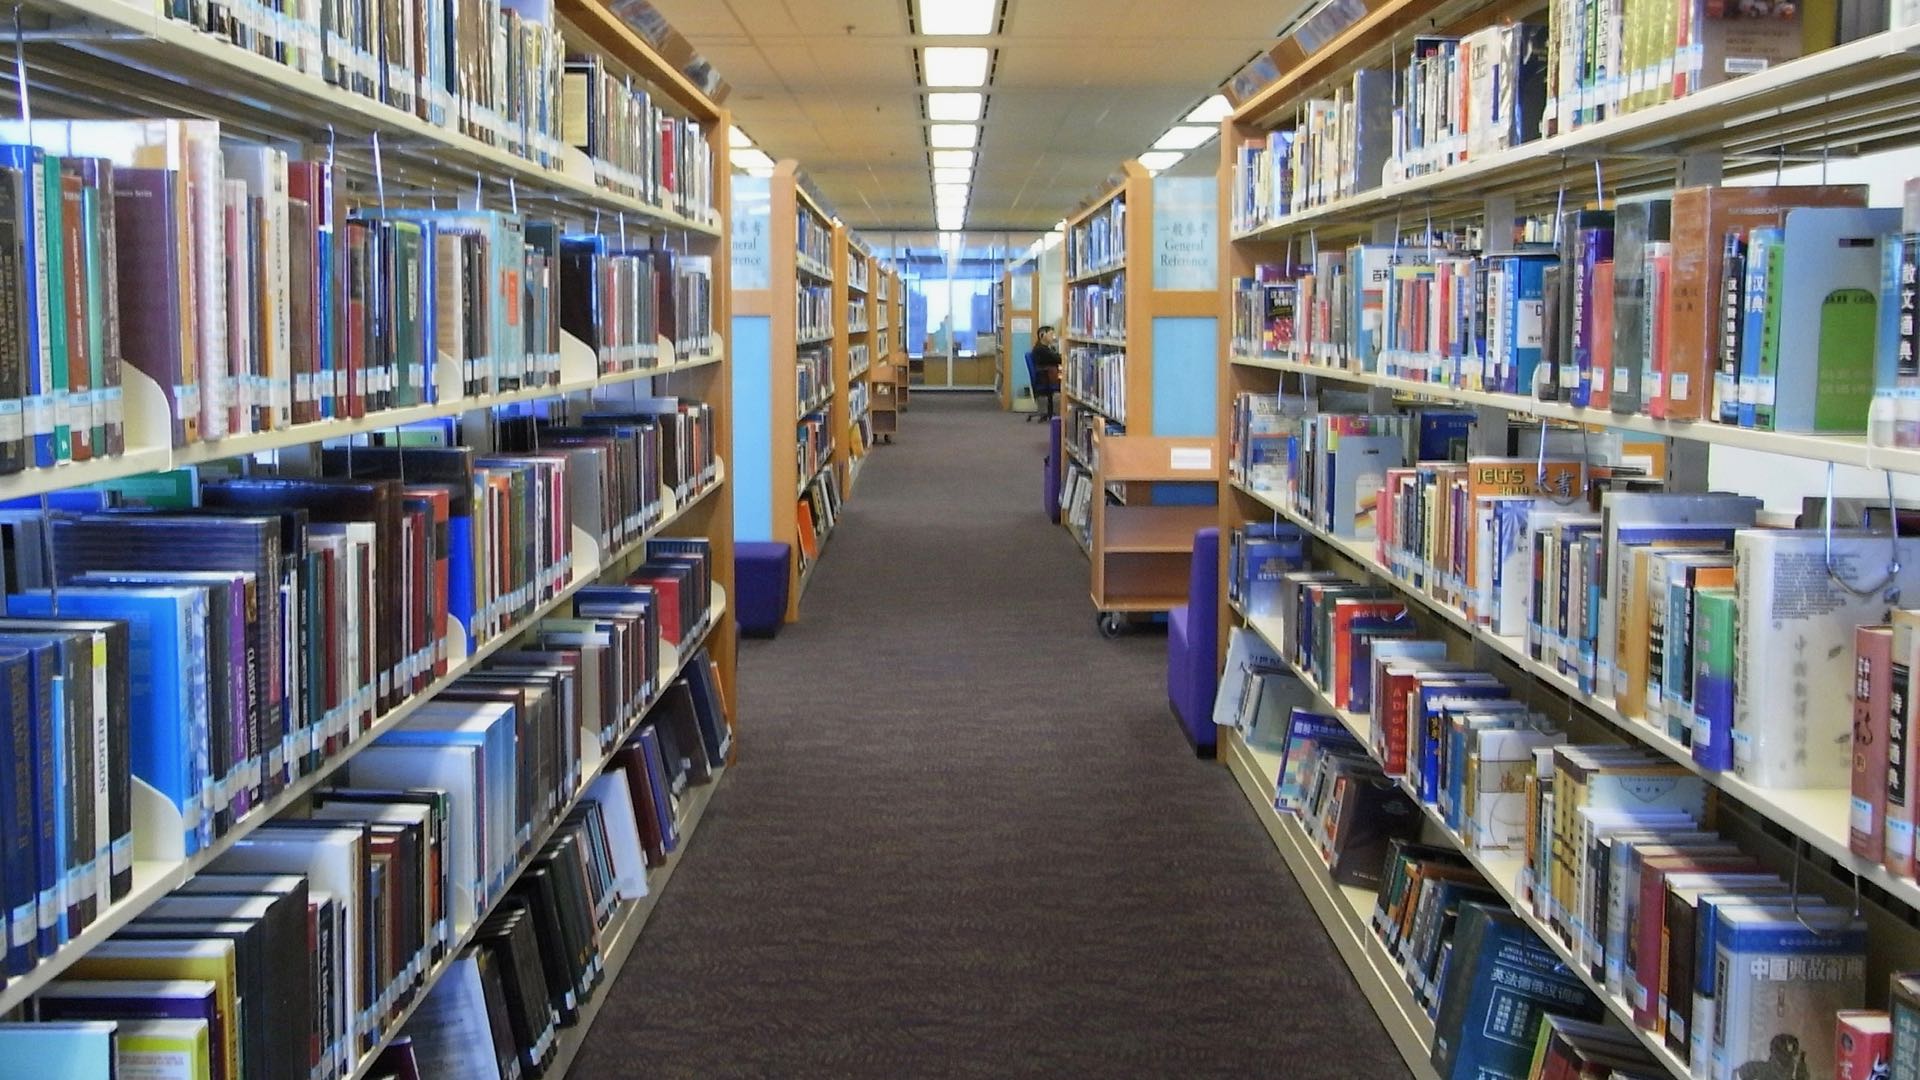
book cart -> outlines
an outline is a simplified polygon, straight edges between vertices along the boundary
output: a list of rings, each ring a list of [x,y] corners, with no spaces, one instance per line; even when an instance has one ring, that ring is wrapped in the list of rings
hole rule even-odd
[[[1818,502],[1822,464],[1871,470],[1855,491],[1911,494],[1920,452],[1870,443],[1863,435],[1775,431],[1540,400],[1536,395],[1465,388],[1388,354],[1377,367],[1315,346],[1252,349],[1236,329],[1236,280],[1250,280],[1257,265],[1315,268],[1315,256],[1361,242],[1389,246],[1424,228],[1484,226],[1593,205],[1596,181],[1610,209],[1629,197],[1756,175],[1771,182],[1783,162],[1821,162],[1913,145],[1913,126],[1892,121],[1920,101],[1920,29],[1882,30],[1687,94],[1647,103],[1510,146],[1496,146],[1380,184],[1341,190],[1250,224],[1242,216],[1257,198],[1241,186],[1242,150],[1290,128],[1316,103],[1354,92],[1356,70],[1390,68],[1403,80],[1414,35],[1467,35],[1496,23],[1465,5],[1427,0],[1385,0],[1356,7],[1339,21],[1316,29],[1316,52],[1288,40],[1289,60],[1258,91],[1244,91],[1220,138],[1221,313],[1218,376],[1222,431],[1229,429],[1241,394],[1313,403],[1339,393],[1342,411],[1446,407],[1474,413],[1469,453],[1508,456],[1522,435],[1553,440],[1556,453],[1607,438],[1654,445],[1652,474],[1671,492],[1705,492],[1714,454],[1748,455],[1714,483],[1757,496],[1783,481]],[[1842,786],[1771,787],[1702,764],[1681,740],[1537,656],[1524,637],[1504,636],[1409,577],[1376,540],[1335,535],[1282,491],[1255,488],[1234,471],[1230,449],[1221,459],[1222,651],[1238,627],[1281,656],[1298,679],[1308,709],[1335,718],[1366,748],[1381,745],[1374,716],[1342,708],[1286,651],[1307,628],[1289,626],[1285,613],[1252,615],[1234,601],[1229,534],[1251,523],[1292,525],[1307,537],[1308,566],[1379,587],[1404,603],[1421,636],[1444,640],[1448,659],[1495,674],[1513,693],[1561,723],[1571,742],[1643,747],[1711,786],[1718,832],[1794,884],[1866,919],[1865,1006],[1888,1008],[1888,975],[1920,966],[1920,943],[1911,927],[1920,905],[1920,884],[1849,845],[1853,792]],[[1275,808],[1281,753],[1223,725],[1220,751],[1415,1076],[1434,1077],[1435,1022],[1410,988],[1416,977],[1381,939],[1376,891],[1337,883],[1310,826],[1295,812]],[[1687,1051],[1636,1020],[1634,1006],[1599,979],[1534,909],[1523,852],[1472,844],[1403,778],[1399,782],[1426,814],[1420,840],[1456,850],[1600,999],[1612,1025],[1630,1033],[1676,1079],[1691,1076]],[[1523,3],[1499,15],[1544,23],[1544,9]],[[1791,524],[1791,516],[1761,512],[1761,524]]]
[[[16,11],[16,43],[27,59],[21,79],[37,125],[101,115],[218,122],[221,136],[270,140],[296,162],[325,162],[346,208],[400,211],[454,206],[554,222],[567,234],[598,232],[613,243],[711,260],[711,343],[690,351],[663,337],[614,371],[602,371],[593,347],[553,326],[557,374],[545,385],[475,394],[444,378],[430,402],[301,422],[262,422],[246,433],[184,439],[168,393],[127,359],[124,369],[124,448],[51,467],[34,467],[0,476],[0,499],[49,497],[99,484],[174,484],[173,470],[214,468],[256,476],[303,477],[322,451],[412,426],[444,421],[477,449],[490,450],[497,422],[535,407],[550,416],[575,415],[624,400],[674,396],[712,406],[712,444],[724,451],[732,439],[728,306],[729,115],[599,0],[556,0],[552,26],[567,54],[593,58],[632,89],[645,88],[665,114],[696,122],[710,176],[704,205],[670,206],[633,194],[631,164],[592,158],[555,138],[521,139],[500,115],[438,118],[332,84],[313,68],[281,63],[165,16],[151,4],[33,0]],[[726,600],[732,585],[733,512],[726,459],[681,489],[657,492],[661,515],[613,549],[595,539],[607,507],[585,503],[573,507],[571,575],[544,600],[470,651],[460,626],[434,647],[447,655],[446,670],[408,693],[396,688],[365,727],[184,858],[158,852],[180,843],[155,820],[134,816],[130,891],[109,904],[103,896],[91,922],[0,987],[0,1009],[12,1013],[156,903],[240,846],[263,825],[307,816],[316,791],[345,782],[356,757],[502,651],[524,646],[537,623],[570,613],[575,595],[599,583],[620,581],[644,560],[649,539],[702,537],[712,545],[713,605],[679,649],[663,645],[653,698],[639,704],[619,742],[634,734],[699,647],[715,658],[729,717],[735,712],[734,639]],[[393,1009],[349,1052],[348,1076],[364,1076],[472,941],[488,910],[481,910],[410,983],[410,1003]],[[647,874],[646,897],[620,903],[598,929],[602,962],[609,975],[622,967],[680,859],[678,851]],[[548,814],[535,818],[530,847],[493,896],[496,905],[607,767],[596,733],[583,734],[580,784]],[[552,1067],[564,1072],[586,1037],[604,993],[552,1047]],[[683,843],[697,827],[714,787],[691,788],[677,821]],[[169,284],[150,279],[140,284],[163,294]],[[170,158],[165,169],[188,172],[188,163]]]
[[[1097,624],[1107,634],[1118,632],[1130,616],[1161,612],[1184,601],[1184,591],[1145,587],[1155,574],[1121,568],[1112,591],[1103,587],[1104,561],[1095,520],[1103,503],[1125,504],[1147,516],[1161,500],[1212,505],[1212,493],[1191,486],[1156,487],[1147,480],[1166,480],[1165,447],[1152,441],[1121,470],[1103,469],[1100,448],[1126,445],[1121,438],[1211,440],[1217,431],[1210,381],[1217,317],[1211,183],[1153,176],[1135,160],[1124,164],[1119,182],[1068,219],[1062,292],[1065,323],[1061,337],[1064,366],[1059,405],[1062,420],[1062,522],[1092,563]],[[1163,523],[1200,519],[1184,505],[1156,518]],[[1150,478],[1126,479],[1136,467],[1155,474]],[[1180,547],[1191,552],[1191,528]],[[1166,555],[1162,552],[1126,552],[1130,555]]]
[[[1165,494],[1167,488],[1211,488],[1216,456],[1213,439],[1095,434],[1096,490],[1125,490],[1134,496],[1126,500],[1095,499],[1090,507],[1091,595],[1099,631],[1108,638],[1120,636],[1130,616],[1163,613],[1187,602],[1194,533],[1215,523],[1218,511],[1211,501],[1198,505],[1172,500],[1157,502],[1149,493]]]

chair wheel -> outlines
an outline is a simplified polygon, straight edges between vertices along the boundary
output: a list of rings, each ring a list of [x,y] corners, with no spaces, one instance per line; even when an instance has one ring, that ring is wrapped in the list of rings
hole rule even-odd
[[[1119,613],[1098,613],[1096,617],[1097,626],[1101,635],[1108,639],[1117,639],[1125,632],[1126,624],[1124,616]]]

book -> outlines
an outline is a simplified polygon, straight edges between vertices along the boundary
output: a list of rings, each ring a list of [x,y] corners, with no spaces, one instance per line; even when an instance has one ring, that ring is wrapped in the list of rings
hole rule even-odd
[[[1869,587],[1914,588],[1920,578],[1903,569],[1882,585],[1891,564],[1920,556],[1920,549],[1901,540],[1853,532],[1833,534],[1831,542],[1818,530],[1748,530],[1735,536],[1736,590],[1741,598],[1735,659],[1734,772],[1744,780],[1767,787],[1846,787],[1851,775],[1851,660],[1853,627],[1885,620],[1889,609],[1878,590],[1863,596],[1853,590]]]
[[[1468,903],[1461,906],[1455,932],[1454,961],[1449,964],[1436,1023],[1432,1063],[1443,1080],[1456,1080],[1485,1075],[1522,1075],[1530,1061],[1538,1027],[1548,1012],[1584,1019],[1598,1019],[1603,1011],[1598,1000],[1511,911],[1490,904]]]

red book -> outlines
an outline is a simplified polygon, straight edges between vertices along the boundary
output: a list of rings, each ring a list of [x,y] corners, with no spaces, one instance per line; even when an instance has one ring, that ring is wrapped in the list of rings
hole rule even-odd
[[[1355,619],[1368,617],[1401,618],[1407,615],[1406,604],[1394,599],[1353,598],[1335,600],[1333,605],[1330,650],[1331,696],[1337,709],[1348,709],[1351,699],[1351,668],[1353,656],[1352,625]]]
[[[1593,336],[1589,408],[1607,411],[1611,406],[1612,347],[1614,327],[1615,266],[1611,258],[1597,262],[1593,267],[1591,296],[1587,300],[1592,314]]]
[[[1888,1013],[1874,1010],[1843,1010],[1836,1013],[1835,1080],[1871,1080],[1888,1075],[1891,1055],[1891,1021]]]
[[[448,643],[449,621],[448,593],[450,584],[450,520],[451,492],[445,487],[407,488],[404,493],[409,500],[427,500],[433,532],[429,539],[434,579],[433,598],[430,614],[430,635],[432,646],[432,672],[435,677],[445,676],[449,663]]]
[[[1885,816],[1887,804],[1889,709],[1893,656],[1893,629],[1889,625],[1856,627],[1855,637],[1855,667],[1853,704],[1851,792],[1849,847],[1856,854],[1878,862],[1885,853]]]
[[[1635,1024],[1657,1035],[1664,1035],[1666,1014],[1658,1005],[1664,970],[1661,960],[1665,935],[1665,885],[1668,874],[1686,872],[1758,869],[1761,865],[1750,856],[1737,853],[1706,852],[1657,854],[1662,848],[1649,848],[1641,864],[1639,906],[1635,914],[1635,924],[1627,929],[1635,944],[1633,951],[1635,966],[1630,973],[1629,996],[1632,1000]]]

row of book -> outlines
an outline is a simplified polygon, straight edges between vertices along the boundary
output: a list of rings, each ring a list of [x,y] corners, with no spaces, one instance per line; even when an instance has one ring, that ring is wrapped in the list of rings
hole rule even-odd
[[[1261,267],[1259,277],[1238,283],[1236,348],[1459,389],[1504,392],[1660,419],[1713,421],[1763,430],[1867,434],[1879,445],[1920,446],[1920,352],[1903,283],[1915,275],[1914,211],[1867,208],[1862,186],[1691,188],[1566,212],[1553,229],[1560,243],[1487,253],[1447,244],[1365,245],[1317,253],[1311,268]]]
[[[616,74],[600,56],[567,56],[561,80],[559,104],[560,140],[588,155],[598,183],[687,218],[711,224],[716,220],[714,160],[705,125],[698,121],[667,112],[646,89]]]
[[[1669,1074],[1632,1034],[1602,1023],[1607,1009],[1597,995],[1509,906],[1457,847],[1419,842],[1424,816],[1412,797],[1338,718],[1286,705],[1293,676],[1274,654],[1252,655],[1243,650],[1245,631],[1237,630],[1227,689],[1238,672],[1238,697],[1252,701],[1232,722],[1252,742],[1279,751],[1275,806],[1297,819],[1305,841],[1323,862],[1336,885],[1373,893],[1371,910],[1361,911],[1418,1005],[1435,1023],[1430,1059],[1438,1075],[1451,1080],[1493,1075],[1550,1080],[1565,1076],[1659,1079]]]
[[[413,3],[385,0],[368,4],[226,5],[167,0],[161,12],[264,57],[550,168],[561,167],[567,146],[579,149],[592,158],[596,180],[612,189],[696,220],[712,221],[715,213],[713,161],[701,123],[664,112],[646,90],[614,75],[599,56],[572,56],[549,3],[539,0],[484,0],[473,4],[442,0]]]
[[[69,869],[77,899],[87,875],[118,866],[122,894],[131,857],[179,860],[226,834],[287,784],[344,755],[377,718],[447,673],[459,658],[510,631],[573,580],[573,535],[583,531],[607,551],[631,543],[660,520],[669,471],[706,452],[683,429],[711,426],[690,413],[657,423],[655,413],[607,414],[601,426],[502,424],[499,435],[510,446],[541,439],[541,448],[484,454],[459,446],[340,445],[319,454],[322,477],[187,475],[125,485],[140,495],[119,510],[114,492],[77,493],[60,501],[66,512],[8,511],[2,517],[10,623],[21,636],[7,656],[8,709],[17,727],[73,747],[45,776],[26,758],[4,780],[22,839],[40,819],[47,837],[71,832],[62,847],[5,867],[12,914],[28,881],[46,895]],[[68,924],[9,958],[16,974],[88,924],[93,908],[79,905]],[[79,841],[93,831],[108,851],[99,868],[82,872],[97,846]],[[49,779],[77,769],[94,780],[57,786]],[[53,691],[88,674],[89,695]],[[116,894],[96,887],[83,895],[107,899]],[[711,468],[693,482],[711,484]]]
[[[308,817],[267,824],[73,965],[26,1006],[31,1022],[7,1026],[0,1041],[70,1062],[62,1077],[125,1076],[167,1062],[166,1076],[299,1079],[348,1076],[414,1007],[403,1050],[416,1075],[538,1076],[550,1060],[555,1030],[574,1021],[603,978],[602,943],[619,907],[647,895],[647,872],[674,851],[690,788],[708,782],[731,742],[712,660],[699,653],[669,690],[642,702],[595,697],[603,643],[583,642],[503,655],[361,752],[344,783],[316,794]],[[618,736],[582,754],[582,732],[611,730]]]
[[[1290,125],[1242,142],[1234,159],[1233,225],[1237,233],[1267,227],[1296,214],[1390,184],[1477,161],[1522,144],[1681,97],[1834,44],[1833,17],[1803,17],[1799,5],[1762,0],[1737,8],[1704,6],[1692,0],[1614,0],[1600,6],[1550,4],[1546,24],[1495,24],[1461,36],[1417,34],[1393,68],[1364,68],[1298,107]]]
[[[848,355],[848,363],[850,378],[856,380],[866,373],[870,368],[872,348],[870,344],[865,342],[849,344]]]
[[[1255,491],[1270,494],[1317,526],[1341,538],[1374,538],[1380,509],[1379,482],[1389,469],[1403,468],[1410,462],[1447,462],[1462,460],[1475,415],[1462,410],[1434,408],[1405,413],[1304,412],[1304,402],[1271,394],[1242,393],[1234,401],[1228,429],[1228,475]]]
[[[817,473],[826,467],[833,457],[834,439],[824,412],[817,410],[801,417],[796,425],[796,483],[804,490]]]
[[[844,503],[836,470],[823,466],[832,458],[830,445],[822,454],[819,471],[802,487],[796,506],[796,517],[800,572],[803,576],[817,564],[826,542],[838,521]]]
[[[1074,277],[1100,272],[1122,264],[1126,257],[1126,201],[1123,195],[1109,201],[1071,229],[1067,250],[1067,276]]]
[[[848,261],[848,287],[852,292],[865,293],[870,290],[871,271],[869,257],[860,251],[857,246],[850,249],[850,257]]]
[[[1067,394],[1076,401],[1092,406],[1114,421],[1124,423],[1127,413],[1126,380],[1126,353],[1103,347],[1075,346],[1068,351],[1063,368],[1063,385]]]
[[[797,415],[803,418],[820,410],[833,393],[832,345],[809,346],[797,354],[796,362],[796,397]]]
[[[615,278],[563,252],[582,245],[604,250],[605,239],[564,237],[556,225],[493,212],[348,210],[327,162],[291,160],[277,148],[222,143],[219,125],[203,121],[39,121],[0,130],[0,183],[0,259],[19,285],[0,307],[0,332],[23,362],[0,365],[0,472],[111,455],[126,447],[127,364],[157,385],[167,402],[174,445],[413,405],[559,383],[561,332],[603,340],[592,313],[604,309],[649,349],[605,361],[607,370],[630,370],[650,358],[654,337],[665,332],[690,351],[711,346],[711,260],[662,251],[630,253],[649,264],[648,275]]]
[[[870,329],[866,312],[866,304],[863,298],[852,298],[847,302],[846,313],[846,325],[849,334],[864,334]]]
[[[802,280],[796,287],[796,335],[803,341],[819,340],[831,336],[834,329],[833,311],[834,303],[833,298],[834,288],[829,284],[812,284]]]
[[[1099,283],[1074,285],[1070,287],[1068,299],[1068,333],[1074,337],[1108,339],[1125,338],[1127,331],[1126,304],[1126,275],[1123,271]]]
[[[1068,408],[1062,415],[1062,442],[1071,457],[1090,468],[1097,466],[1097,450],[1095,444],[1095,433],[1110,435],[1125,434],[1124,426],[1088,409],[1078,408]]]
[[[1586,983],[1620,1000],[1639,1026],[1691,1061],[1693,1075],[1714,1080],[1739,1076],[1750,1062],[1767,1062],[1786,1036],[1809,1075],[1828,1075],[1835,1061],[1838,1013],[1861,1006],[1865,995],[1866,923],[1816,896],[1796,895],[1786,880],[1712,830],[1713,795],[1701,776],[1636,746],[1575,746],[1489,674],[1445,659],[1445,642],[1419,639],[1411,625],[1381,633],[1408,614],[1400,602],[1364,585],[1306,571],[1285,603],[1304,623],[1272,657],[1242,660],[1243,669],[1282,679],[1294,667],[1343,679],[1353,653],[1367,654],[1346,682],[1320,683],[1329,699],[1344,695],[1361,706],[1372,741],[1364,745],[1339,718],[1296,709],[1284,717],[1254,713],[1251,738],[1279,738],[1278,806],[1300,813],[1338,881],[1380,889],[1375,930],[1393,928],[1389,913],[1433,871],[1396,865],[1418,833],[1422,810],[1443,824],[1455,847],[1419,851],[1420,863],[1450,867],[1433,902],[1441,909],[1474,901],[1505,907],[1459,852],[1518,851],[1524,867],[1517,892],[1532,914],[1556,936]],[[1482,952],[1427,939],[1425,948],[1395,950],[1415,997],[1438,1015],[1435,1063],[1479,1041],[1450,1021],[1453,966]],[[1554,956],[1552,966],[1588,1012],[1599,1003]],[[1384,870],[1375,869],[1383,847],[1391,851]]]
[[[823,273],[830,273],[833,265],[833,233],[832,226],[803,205],[796,210],[796,250],[800,256],[813,260],[821,268]]]
[[[550,224],[533,222],[526,230],[533,250],[556,252],[558,327],[594,351],[601,375],[618,374],[685,357],[711,353],[714,347],[712,266],[710,257],[679,254],[666,248],[623,249],[608,235],[562,235],[555,246]],[[662,340],[670,344],[674,355],[662,358],[659,347]]]
[[[1093,474],[1088,467],[1077,461],[1069,460],[1066,466],[1065,481],[1062,485],[1060,496],[1061,521],[1084,549],[1091,550],[1091,523],[1092,501],[1095,495]]]
[[[1701,769],[1727,772],[1766,788],[1836,788],[1848,785],[1853,756],[1848,724],[1853,703],[1849,662],[1855,628],[1885,620],[1880,591],[1849,588],[1885,578],[1888,589],[1909,586],[1913,540],[1855,528],[1825,531],[1825,517],[1809,515],[1799,528],[1758,528],[1760,501],[1736,495],[1675,495],[1636,470],[1558,455],[1415,461],[1408,431],[1414,419],[1400,415],[1320,414],[1302,419],[1293,435],[1244,437],[1261,450],[1246,453],[1238,421],[1230,467],[1254,489],[1268,491],[1310,524],[1334,536],[1373,539],[1372,562],[1379,572],[1487,631],[1521,644],[1539,665],[1689,754]],[[1840,568],[1802,581],[1801,563]],[[1784,607],[1774,597],[1810,598],[1808,608]],[[1242,411],[1262,403],[1250,394]],[[1822,646],[1804,659],[1799,648]]]

